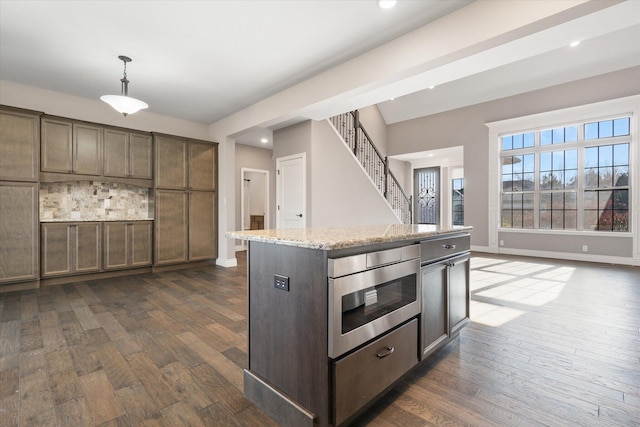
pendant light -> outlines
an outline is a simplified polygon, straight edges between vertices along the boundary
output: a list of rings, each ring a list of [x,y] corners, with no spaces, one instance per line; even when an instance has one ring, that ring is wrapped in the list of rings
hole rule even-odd
[[[148,104],[140,100],[128,96],[128,88],[129,80],[127,79],[126,68],[127,63],[132,61],[132,59],[123,55],[117,57],[124,62],[124,75],[121,81],[121,95],[104,95],[100,97],[101,100],[108,104],[126,117],[128,114],[132,114],[142,109],[148,108]]]

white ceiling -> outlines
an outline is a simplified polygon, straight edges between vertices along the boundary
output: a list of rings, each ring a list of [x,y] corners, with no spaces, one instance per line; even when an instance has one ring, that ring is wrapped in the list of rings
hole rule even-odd
[[[394,9],[381,11],[373,0],[316,1],[312,0],[193,1],[25,1],[0,0],[0,79],[93,99],[119,92],[123,66],[116,56],[123,54],[134,58],[128,69],[130,95],[150,104],[149,111],[203,123],[212,123],[468,4],[470,0],[400,0]],[[358,108],[376,103],[388,124],[634,66],[640,65],[640,0],[629,0],[612,6],[499,46],[389,84],[385,88],[350,101]],[[264,134],[270,137],[271,129],[256,129],[238,138],[238,142],[261,146],[257,140]],[[583,40],[579,47],[569,49],[567,45],[573,39]]]

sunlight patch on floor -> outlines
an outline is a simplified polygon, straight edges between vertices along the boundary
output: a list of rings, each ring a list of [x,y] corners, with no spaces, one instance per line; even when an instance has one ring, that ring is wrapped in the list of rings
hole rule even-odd
[[[478,323],[493,327],[497,327],[505,324],[515,319],[525,313],[525,311],[498,305],[474,301],[472,301],[470,308],[472,321]]]

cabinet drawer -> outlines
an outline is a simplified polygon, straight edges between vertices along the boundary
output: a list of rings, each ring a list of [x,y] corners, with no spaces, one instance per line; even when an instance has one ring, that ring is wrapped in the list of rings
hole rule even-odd
[[[422,263],[429,262],[453,256],[470,250],[470,234],[463,234],[465,235],[449,236],[445,236],[420,242],[421,248],[421,255]]]
[[[335,426],[340,425],[352,415],[391,385],[418,362],[417,351],[418,334],[417,329],[417,319],[410,322],[335,363],[334,375],[335,393]]]

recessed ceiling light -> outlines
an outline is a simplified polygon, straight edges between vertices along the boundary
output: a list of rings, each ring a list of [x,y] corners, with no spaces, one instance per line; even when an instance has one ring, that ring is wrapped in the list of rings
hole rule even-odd
[[[263,137],[263,138],[260,139],[260,142],[263,143],[267,143],[269,142],[268,138]]]
[[[579,45],[580,44],[580,40],[575,40],[577,41],[574,41],[570,43],[570,47],[575,47]]]
[[[378,0],[378,6],[383,9],[388,9],[393,8],[396,4],[396,0]]]
[[[432,90],[433,89],[436,87],[432,85],[433,86],[429,86],[428,89]]]
[[[395,98],[393,97],[388,100],[392,101],[396,99]]]

